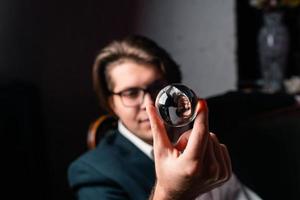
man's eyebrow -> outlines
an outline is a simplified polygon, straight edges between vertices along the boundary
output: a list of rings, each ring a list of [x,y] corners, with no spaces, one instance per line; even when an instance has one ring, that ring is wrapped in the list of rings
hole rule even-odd
[[[136,89],[144,89],[140,87],[129,87],[127,88],[126,88],[122,90],[123,92]]]
[[[128,86],[130,87],[126,87],[118,92],[114,92],[116,93],[120,93],[134,89],[144,89],[140,87],[134,87]]]
[[[165,83],[166,81],[165,79],[159,78],[161,79],[157,79],[152,82],[144,87],[130,86],[126,87],[118,92],[115,93],[118,93],[126,91],[133,89],[146,89],[150,87],[150,88],[157,85],[157,84],[161,83]]]

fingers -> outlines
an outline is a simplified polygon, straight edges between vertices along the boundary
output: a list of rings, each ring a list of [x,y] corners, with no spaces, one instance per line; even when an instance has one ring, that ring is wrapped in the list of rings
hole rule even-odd
[[[219,142],[215,134],[211,133],[210,132],[208,140],[206,152],[203,164],[205,167],[203,173],[206,180],[207,178],[206,182],[207,186],[213,188],[224,183],[225,182],[230,178],[231,172],[231,168],[230,159],[229,159],[227,150],[225,145],[219,143]]]
[[[227,147],[223,144],[220,144],[222,151],[223,157],[224,157],[227,170],[226,172],[228,173],[224,174],[224,181],[226,181],[231,177],[232,173],[232,168],[231,161]]]
[[[223,144],[219,144],[219,146],[221,150],[221,152],[225,161],[225,164],[222,172],[220,172],[220,176],[218,180],[211,184],[206,188],[206,191],[209,191],[215,188],[220,186],[230,179],[230,178],[232,174],[231,162],[229,156],[226,146]]]
[[[203,164],[205,168],[205,177],[207,177],[209,183],[211,184],[215,183],[218,179],[219,178],[220,168],[219,163],[217,159],[220,156],[216,155],[216,148],[214,142],[210,137],[207,142],[206,154],[205,155],[204,159]]]
[[[203,158],[204,156],[205,151],[209,134],[208,127],[208,109],[205,100],[199,100],[198,103],[197,107],[198,111],[198,114],[194,122],[193,128],[190,137],[185,151],[188,156],[192,159],[194,159]]]
[[[223,172],[225,165],[223,156],[221,150],[219,142],[215,134],[210,132],[210,135],[209,140],[212,144],[213,148],[213,152],[215,160],[214,161],[216,162],[211,164],[214,166],[215,172],[212,173],[214,173],[215,181],[219,180],[220,176],[224,173]]]
[[[231,169],[231,164],[227,150],[226,146],[222,144],[220,144],[218,139],[215,134],[211,133],[210,132],[210,137],[214,144],[214,151],[217,163],[216,163],[218,167],[218,176],[216,183],[220,182],[224,182],[226,180],[230,177]]]
[[[161,153],[165,152],[166,148],[167,149],[173,148],[172,147],[171,143],[167,135],[166,130],[163,123],[157,114],[156,109],[151,103],[147,103],[146,106],[146,110],[149,117],[151,128],[151,129],[153,136],[153,141],[154,151],[158,152],[156,153]]]

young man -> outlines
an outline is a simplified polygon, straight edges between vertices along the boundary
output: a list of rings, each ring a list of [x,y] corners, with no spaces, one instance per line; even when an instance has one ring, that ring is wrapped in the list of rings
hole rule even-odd
[[[98,145],[96,149],[88,152],[72,163],[69,169],[69,178],[70,184],[79,199],[155,199],[159,200],[180,199],[246,199],[253,194],[239,183],[235,176],[231,176],[231,163],[226,147],[220,143],[215,135],[209,132],[208,123],[208,109],[204,100],[198,100],[198,114],[194,122],[193,129],[184,133],[178,140],[177,145],[172,145],[168,137],[165,126],[157,114],[153,103],[159,90],[168,84],[181,82],[181,75],[179,67],[165,51],[154,42],[144,37],[138,36],[132,36],[119,41],[112,42],[101,51],[97,57],[94,66],[93,77],[95,90],[99,97],[101,107],[118,119],[118,129],[107,133]]]

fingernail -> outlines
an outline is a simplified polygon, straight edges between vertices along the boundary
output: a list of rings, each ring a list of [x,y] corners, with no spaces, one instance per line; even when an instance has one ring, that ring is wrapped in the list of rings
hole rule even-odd
[[[207,108],[207,103],[205,99],[199,99],[198,102],[197,109],[197,113],[200,113],[202,110]]]

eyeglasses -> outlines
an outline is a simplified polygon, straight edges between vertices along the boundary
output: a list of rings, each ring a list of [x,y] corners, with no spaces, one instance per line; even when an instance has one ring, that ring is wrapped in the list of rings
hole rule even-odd
[[[159,80],[152,83],[146,88],[135,87],[129,88],[125,90],[115,93],[116,92],[111,92],[112,95],[116,95],[120,96],[122,102],[124,106],[129,107],[133,107],[141,105],[143,103],[145,94],[148,93],[150,94],[152,99],[155,99],[160,90],[167,85],[167,82],[162,80]]]

